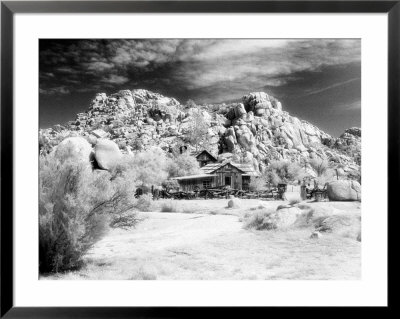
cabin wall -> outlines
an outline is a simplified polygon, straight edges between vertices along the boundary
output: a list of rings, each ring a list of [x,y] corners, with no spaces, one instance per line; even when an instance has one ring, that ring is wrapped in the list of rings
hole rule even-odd
[[[209,182],[210,187],[208,188],[215,187],[216,185],[215,178],[211,177],[212,178],[207,178],[188,180],[178,180],[179,185],[181,190],[186,192],[193,191],[198,187],[200,189],[204,189],[204,182]]]
[[[237,189],[241,190],[242,188],[242,172],[240,171],[236,168],[228,164],[215,171],[215,174],[217,174],[217,186],[229,186],[233,189]],[[225,182],[225,178],[230,176],[231,180],[231,181],[230,185],[226,185]]]

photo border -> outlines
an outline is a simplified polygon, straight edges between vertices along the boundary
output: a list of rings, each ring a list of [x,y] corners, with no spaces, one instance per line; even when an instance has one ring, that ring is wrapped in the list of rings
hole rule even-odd
[[[199,308],[185,307],[36,307],[14,307],[13,302],[13,177],[13,59],[13,22],[15,13],[209,13],[356,13],[388,13],[388,166],[388,212],[394,213],[395,201],[397,197],[396,186],[399,180],[399,144],[400,139],[398,122],[400,118],[400,0],[395,1],[13,1],[2,1],[1,6],[1,196],[1,244],[0,317],[7,315],[7,318],[26,318],[31,317],[50,318],[61,317],[93,318],[164,317],[202,317],[210,314],[223,316],[228,314],[225,307],[214,308],[206,307]],[[289,308],[298,315],[305,314],[309,315],[308,307],[296,308]],[[236,315],[250,315],[248,307],[234,309]],[[251,307],[257,310],[266,309],[263,307]],[[388,228],[388,236],[393,233]],[[390,308],[390,296],[387,303]]]

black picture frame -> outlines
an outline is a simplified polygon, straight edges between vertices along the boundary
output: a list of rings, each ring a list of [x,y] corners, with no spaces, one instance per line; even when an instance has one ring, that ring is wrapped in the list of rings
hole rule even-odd
[[[156,13],[210,13],[237,12],[254,13],[258,12],[279,13],[388,13],[388,157],[388,201],[389,213],[395,206],[396,194],[396,185],[399,180],[399,150],[400,138],[399,134],[400,74],[400,0],[395,1],[1,1],[1,8],[1,282],[1,317],[10,318],[103,318],[162,317],[166,318],[185,317],[203,317],[209,315],[226,316],[228,308],[194,308],[165,307],[161,308],[125,307],[114,308],[108,307],[79,307],[45,308],[41,307],[29,308],[15,307],[13,301],[13,157],[13,25],[14,13],[118,13],[123,12]],[[298,315],[310,313],[308,308],[289,308]],[[237,315],[249,315],[249,309],[239,308],[232,311]],[[330,310],[330,314],[335,314],[336,310]],[[387,310],[391,306],[390,297]]]

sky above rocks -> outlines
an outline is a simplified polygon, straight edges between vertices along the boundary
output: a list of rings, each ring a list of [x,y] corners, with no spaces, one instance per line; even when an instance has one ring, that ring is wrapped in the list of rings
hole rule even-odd
[[[198,39],[106,40],[43,40],[39,41],[39,95],[40,127],[44,128],[74,119],[76,113],[86,111],[95,93],[103,92],[111,94],[123,89],[147,89],[170,97],[174,97],[184,104],[189,98],[198,103],[215,103],[229,101],[236,101],[249,92],[264,91],[275,96],[282,102],[284,110],[295,116],[309,121],[328,133],[338,136],[347,128],[361,125],[361,40],[355,39]]]

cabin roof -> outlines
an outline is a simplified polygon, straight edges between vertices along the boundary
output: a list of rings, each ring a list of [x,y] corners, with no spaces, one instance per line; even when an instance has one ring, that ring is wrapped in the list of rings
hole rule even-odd
[[[216,161],[217,161],[217,158],[209,152],[207,150],[203,150],[199,152],[196,152],[192,153],[193,156],[197,158],[199,156],[204,153],[207,153],[210,157]]]
[[[207,178],[215,176],[218,176],[215,174],[199,174],[197,175],[193,175],[177,177],[172,178],[170,179],[177,180],[183,180],[198,179]]]
[[[239,170],[245,175],[254,176],[258,176],[258,173],[256,172],[251,164],[244,164],[228,162],[223,162],[221,163],[211,163],[202,167],[201,169],[204,173],[209,174],[213,173],[217,170],[228,164],[230,164]]]

